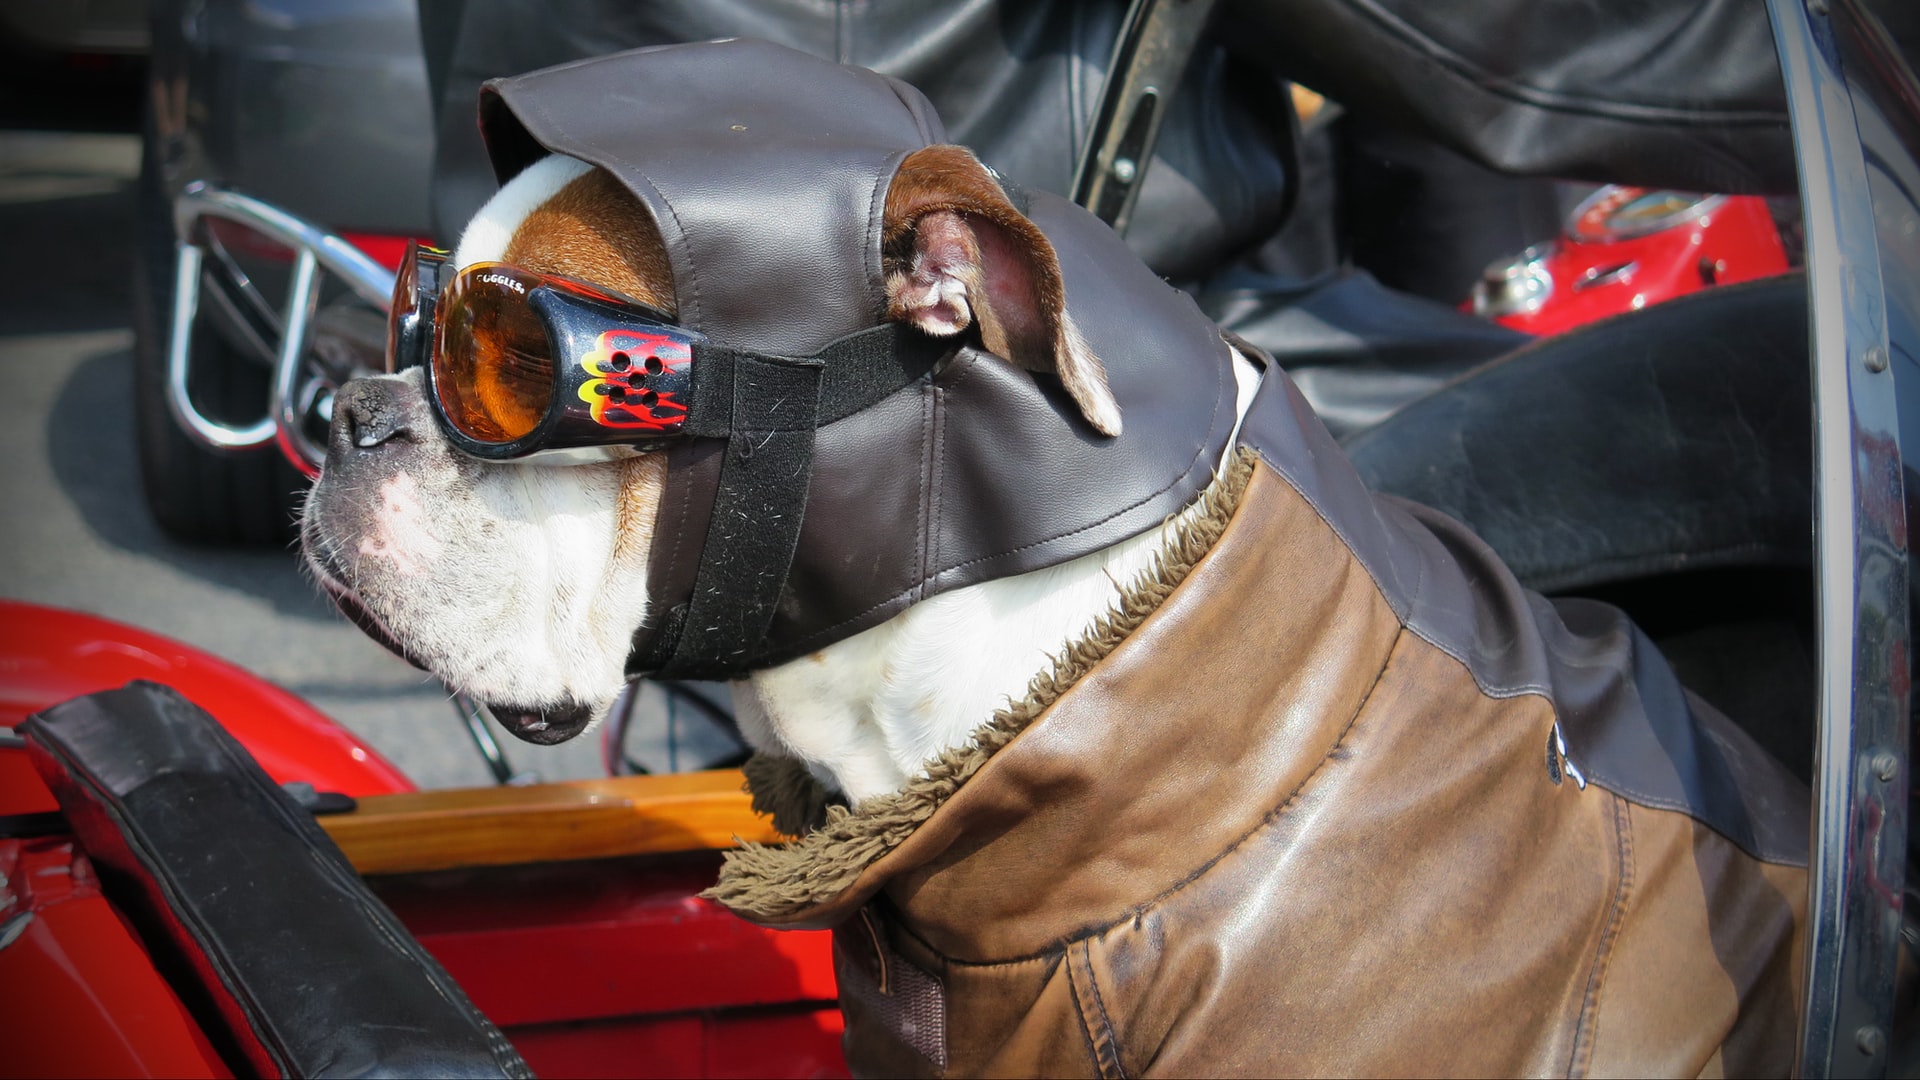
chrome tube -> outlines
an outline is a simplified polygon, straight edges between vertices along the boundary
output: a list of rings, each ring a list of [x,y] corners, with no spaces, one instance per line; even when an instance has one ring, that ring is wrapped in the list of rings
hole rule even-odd
[[[275,425],[271,415],[241,429],[204,417],[192,403],[189,392],[189,362],[193,325],[198,312],[198,302],[204,253],[199,246],[183,241],[177,246],[175,285],[168,341],[167,366],[167,404],[174,418],[188,434],[208,446],[224,450],[242,450],[264,445],[275,437]]]
[[[274,206],[238,193],[194,182],[175,198],[173,213],[178,245],[172,322],[168,338],[168,406],[184,431],[210,448],[241,451],[276,441],[288,458],[310,475],[316,474],[325,451],[303,432],[296,389],[318,300],[322,270],[343,282],[353,293],[384,312],[389,307],[395,276],[341,237]],[[197,227],[204,218],[231,220],[296,253],[293,279],[281,321],[285,329],[278,347],[270,397],[262,419],[241,427],[210,419],[200,412],[189,395],[192,329],[198,311],[205,252],[195,239]]]
[[[295,396],[295,386],[320,294],[317,259],[312,248],[302,247],[298,252],[284,316],[284,327],[271,391],[269,413],[273,420],[277,442],[287,458],[309,476],[317,476],[326,452],[310,440],[303,429]]]
[[[311,251],[320,268],[342,280],[355,293],[384,312],[388,308],[395,276],[343,238],[295,215],[254,198],[196,182],[187,186],[174,201],[176,236],[191,238],[193,224],[203,217],[223,219],[247,226],[289,249]]]

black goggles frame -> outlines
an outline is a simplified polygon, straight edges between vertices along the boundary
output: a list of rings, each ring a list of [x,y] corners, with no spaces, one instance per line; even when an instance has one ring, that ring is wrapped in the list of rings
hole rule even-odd
[[[397,279],[389,333],[389,371],[426,366],[430,401],[437,420],[452,444],[465,454],[491,461],[517,461],[539,456],[578,458],[567,451],[621,446],[636,451],[655,449],[683,438],[691,404],[695,346],[706,343],[705,336],[677,325],[658,310],[580,282],[497,263],[476,265],[456,275],[447,266],[447,253],[415,244],[410,245]],[[461,278],[513,294],[507,301],[524,303],[542,325],[552,366],[550,393],[542,420],[523,436],[506,442],[480,441],[461,429],[447,416],[439,382],[446,376],[437,360],[446,328],[441,311],[446,296]]]

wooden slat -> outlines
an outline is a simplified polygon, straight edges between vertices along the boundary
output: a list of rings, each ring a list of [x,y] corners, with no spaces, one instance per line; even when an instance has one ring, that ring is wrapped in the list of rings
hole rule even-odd
[[[361,873],[376,874],[729,848],[739,839],[764,842],[780,840],[767,819],[752,813],[739,770],[718,770],[709,772],[587,780],[519,787],[501,786],[363,797],[354,812],[320,817],[319,822]]]

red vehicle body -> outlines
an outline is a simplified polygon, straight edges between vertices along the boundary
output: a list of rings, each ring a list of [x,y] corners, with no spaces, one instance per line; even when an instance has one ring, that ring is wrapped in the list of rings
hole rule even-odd
[[[640,820],[674,813],[675,791],[723,791],[732,801],[699,795],[691,805],[720,809],[708,832],[716,845],[751,830],[737,772],[424,794],[356,737],[283,690],[189,646],[94,616],[0,601],[0,724],[13,725],[44,706],[139,678],[168,683],[219,719],[275,779],[356,796],[357,811],[323,820],[381,898],[540,1074],[579,1076],[844,1076],[828,934],[763,931],[696,897],[714,879],[720,856],[712,849],[664,851],[641,830],[605,840],[613,784],[622,785]],[[90,860],[61,825],[55,801],[16,742],[0,745],[0,986],[14,989],[0,1013],[0,1076],[224,1076],[232,1073],[153,961],[138,934],[104,896]],[[461,822],[479,834],[503,820],[513,825],[516,840],[460,842]]]
[[[1557,334],[1594,321],[1709,288],[1788,272],[1789,262],[1767,202],[1755,196],[1700,195],[1609,184],[1587,197],[1569,217],[1561,237],[1491,265],[1463,307],[1514,329],[1538,335]]]

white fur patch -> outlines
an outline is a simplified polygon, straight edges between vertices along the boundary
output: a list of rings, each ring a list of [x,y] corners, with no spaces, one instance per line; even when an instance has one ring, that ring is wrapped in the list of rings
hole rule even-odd
[[[575,179],[591,170],[592,166],[575,158],[554,154],[536,161],[507,183],[470,221],[463,233],[452,260],[455,271],[477,263],[502,261],[514,234],[526,217]]]

